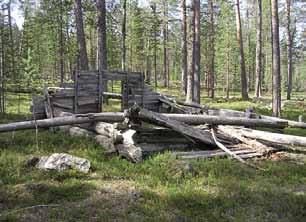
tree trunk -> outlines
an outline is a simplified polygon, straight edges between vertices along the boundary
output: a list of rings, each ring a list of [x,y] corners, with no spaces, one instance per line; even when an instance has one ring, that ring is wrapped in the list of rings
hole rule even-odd
[[[194,86],[194,100],[196,103],[200,103],[200,98],[201,86],[200,81],[201,67],[200,69],[201,61],[201,51],[200,53],[201,45],[200,46],[201,41],[200,37],[201,35],[201,28],[200,21],[201,17],[200,10],[200,0],[194,0],[194,26],[194,37]]]
[[[208,2],[209,6],[210,21],[209,40],[209,44],[210,58],[208,72],[208,95],[210,98],[214,98],[214,94],[215,76],[214,72],[215,68],[214,65],[215,67],[215,58],[214,33],[214,7],[213,0],[209,0]]]
[[[195,2],[191,1],[189,24],[189,44],[188,63],[188,70],[187,81],[187,85],[186,102],[189,103],[193,102],[194,100],[194,42],[195,38],[194,27],[194,20],[195,22],[194,15],[194,3]]]
[[[126,69],[126,3],[127,5],[126,0],[123,0],[123,12],[122,29],[122,38],[121,53],[122,57],[121,61],[122,65],[122,70],[125,71]]]
[[[108,69],[107,62],[107,48],[106,19],[106,9],[105,0],[97,0],[98,18],[98,69],[101,75],[103,70],[107,70]],[[106,80],[102,85],[102,91],[104,92],[108,92],[108,83]],[[100,103],[102,104],[103,102],[103,98],[102,96]]]
[[[152,6],[153,15],[154,19],[154,83],[156,89],[158,85],[157,80],[157,21],[156,8],[156,4],[155,2]]]
[[[59,23],[59,28],[60,34],[59,32],[60,38],[60,42],[59,40],[60,47],[59,51],[60,49],[59,55],[60,53],[60,82],[63,83],[64,81],[64,63],[64,49],[63,32],[63,2],[64,1],[60,0],[60,8]]]
[[[186,0],[181,0],[182,19],[182,48],[181,69],[182,74],[181,75],[181,87],[182,91],[186,96],[187,86],[187,70],[188,72],[187,65],[187,52],[188,54],[187,47],[187,23],[186,18],[187,20],[186,9]]]
[[[240,9],[240,5],[239,0],[236,0],[236,16],[237,34],[237,39],[239,47],[240,53],[240,60],[241,78],[241,86],[242,98],[243,100],[247,100],[249,97],[248,98],[247,86],[247,82],[246,71],[244,53],[243,42],[241,24]]]
[[[84,29],[83,24],[82,5],[81,0],[75,0],[74,6],[74,10],[76,22],[77,38],[78,45],[79,51],[79,61],[80,69],[83,70],[88,70],[89,66],[88,65],[88,59],[86,45],[86,41]]]
[[[229,99],[230,93],[230,38],[229,27],[230,23],[228,18],[227,21],[227,26],[228,24],[227,31],[227,65],[226,82],[226,98]]]
[[[168,4],[167,0],[164,0],[163,5],[164,3],[164,7],[163,11],[164,15],[163,34],[163,72],[164,76],[163,77],[164,83],[164,87],[169,87],[169,72],[168,74],[169,69],[168,68],[169,64],[168,57]]]
[[[287,100],[291,100],[292,84],[292,80],[293,78],[292,73],[293,67],[292,58],[293,36],[291,30],[291,0],[286,0],[286,18],[287,22],[286,26],[287,42]]]
[[[281,108],[281,85],[280,64],[280,56],[279,35],[279,28],[278,7],[278,0],[271,0],[272,18],[272,23],[273,43],[273,94],[273,104],[272,108],[273,112],[273,116],[278,117],[280,116]]]
[[[98,18],[98,48],[99,60],[98,64],[99,70],[106,70],[107,68],[107,48],[106,43],[107,45],[106,30],[106,9],[105,0],[97,0]]]
[[[261,97],[262,85],[262,0],[257,0],[257,7],[258,5],[257,12],[257,27],[256,46],[256,76],[255,91],[255,95],[257,98]]]

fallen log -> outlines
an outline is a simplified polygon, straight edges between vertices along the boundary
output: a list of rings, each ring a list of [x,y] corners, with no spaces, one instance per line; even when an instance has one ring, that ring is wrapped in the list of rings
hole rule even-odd
[[[124,119],[124,113],[119,113],[109,112],[111,113],[107,113],[85,114],[78,114],[73,116],[61,117],[57,117],[52,119],[48,119],[33,121],[18,122],[16,123],[4,124],[0,125],[0,132],[5,132],[21,130],[29,129],[44,128],[54,127],[59,126],[72,125],[85,123],[98,122],[122,122]]]
[[[226,153],[232,157],[236,159],[240,162],[246,164],[245,160],[243,160],[240,156],[236,154],[226,147],[224,145],[218,141],[215,135],[215,131],[214,133],[215,130],[212,128],[211,130],[213,139],[217,146]]]
[[[104,96],[110,99],[120,99],[118,100],[122,99],[122,94],[107,92],[103,92],[103,96]]]
[[[251,116],[251,118],[261,119],[264,120],[279,121],[283,121],[288,122],[288,127],[295,128],[301,128],[306,129],[306,124],[305,122],[295,121],[285,119],[274,117],[263,115],[261,115],[253,113]],[[208,109],[207,111],[208,115],[216,116],[231,117],[245,117],[245,112],[233,110],[225,109]]]
[[[223,130],[221,131],[227,132],[234,135],[236,134],[247,138],[255,139],[261,141],[270,145],[277,144],[293,146],[306,147],[306,137],[297,136],[282,134],[272,133],[264,131],[255,130],[243,128],[228,127],[230,126],[224,127],[220,126],[219,128]]]
[[[292,128],[299,128],[306,129],[306,124],[305,122],[301,122],[289,120],[279,118],[268,116],[261,115],[260,117],[263,119],[267,120],[278,121],[286,121],[288,122],[288,126]]]
[[[237,126],[256,127],[277,128],[284,128],[288,127],[288,122],[283,120],[271,120],[265,119],[267,120],[259,119],[252,119],[241,117],[225,117],[217,116],[203,115],[181,114],[163,114],[166,116],[171,119],[183,122],[192,125],[200,125],[204,124],[217,125],[230,125]]]
[[[185,159],[203,159],[217,157],[224,157],[228,155],[229,154],[221,150],[210,150],[208,151],[201,151],[181,152],[176,152],[173,154],[176,158]],[[242,159],[246,159],[256,157],[262,156],[262,154],[250,149],[231,149],[231,152],[238,156]]]
[[[126,117],[124,113],[114,112],[110,112],[108,113],[101,113],[77,114],[72,116],[64,117],[58,117],[51,119],[47,119],[41,120],[20,122],[0,125],[0,132],[5,132],[21,130],[30,129],[42,128],[46,128],[58,126],[71,125],[96,122],[105,122],[110,123],[119,122],[123,122]],[[253,127],[279,128],[283,128],[287,126],[287,122],[285,121],[266,120],[256,119],[241,118],[227,117],[218,117],[206,115],[177,114],[161,114],[150,112],[152,117],[152,115],[156,114],[165,119],[192,125],[200,125],[204,124],[219,125],[233,125]],[[139,115],[137,120],[142,120],[146,121],[148,116],[143,115]],[[143,114],[148,111],[142,111]],[[59,116],[56,113],[55,116]]]
[[[142,150],[139,146],[135,145],[135,143],[133,137],[136,132],[135,130],[128,130],[122,133],[123,139],[123,143],[121,144],[117,144],[115,147],[119,154],[121,156],[135,163],[141,162],[143,157]]]
[[[165,115],[157,113],[144,109],[142,109],[137,106],[130,109],[129,117],[129,119],[138,121],[140,119],[143,121],[161,126],[169,128],[181,134],[187,138],[191,138],[191,141],[196,142],[192,140],[195,139],[206,144],[214,146],[216,145],[210,133],[196,128],[191,127],[188,125],[182,122],[172,119],[169,118]]]
[[[95,123],[93,128],[95,132],[101,135],[111,138],[113,138],[115,144],[116,143],[121,143],[123,140],[122,133],[121,135],[120,131],[115,128],[114,124],[107,123],[103,122],[99,122]]]

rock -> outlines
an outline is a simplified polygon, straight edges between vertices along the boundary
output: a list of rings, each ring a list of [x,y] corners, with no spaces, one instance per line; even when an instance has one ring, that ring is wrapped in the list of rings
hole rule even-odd
[[[31,157],[31,158],[27,160],[26,165],[28,167],[35,167],[39,161],[41,159],[37,157]]]
[[[36,165],[36,167],[40,169],[53,170],[61,171],[69,169],[75,169],[85,173],[88,173],[91,165],[90,163],[91,162],[86,159],[73,156],[68,154],[60,153],[55,153],[50,156],[45,156],[41,157]]]
[[[96,137],[95,135],[95,139],[98,144],[105,148],[105,153],[109,155],[114,154],[117,152],[115,148],[113,138],[109,138],[105,136],[101,135],[97,135]]]

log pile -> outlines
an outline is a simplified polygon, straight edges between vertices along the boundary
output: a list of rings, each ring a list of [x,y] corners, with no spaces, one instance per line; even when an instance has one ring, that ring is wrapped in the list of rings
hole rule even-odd
[[[295,149],[306,152],[306,137],[294,136],[261,131],[265,129],[280,131],[285,128],[289,127],[306,128],[306,123],[287,120],[255,114],[251,108],[244,112],[222,109],[214,109],[198,104],[181,102],[161,95],[159,99],[161,104],[160,111],[165,113],[154,112],[140,107],[136,105],[124,112],[73,114],[63,107],[59,109],[56,103],[50,103],[48,97],[50,90],[57,95],[62,92],[60,88],[49,89],[48,93],[45,88],[44,97],[34,98],[32,110],[35,117],[33,121],[20,122],[0,125],[0,133],[21,130],[43,128],[56,128],[66,132],[72,136],[83,136],[92,138],[104,148],[107,155],[118,155],[136,163],[142,161],[145,157],[154,153],[169,150],[178,158],[187,159],[198,159],[228,156],[246,164],[245,159],[264,156],[280,150]],[[106,96],[118,97],[121,95],[110,94]],[[40,119],[39,116],[47,116],[49,119]]]
[[[208,108],[195,104],[184,104],[185,114],[169,113],[159,113],[143,109],[136,105],[130,109],[123,113],[107,113],[75,114],[64,112],[57,112],[52,114],[49,119],[37,120],[0,125],[0,132],[5,132],[29,129],[56,127],[72,136],[83,136],[92,138],[104,148],[107,155],[116,154],[136,163],[141,161],[147,156],[157,152],[162,152],[166,150],[172,151],[177,158],[188,159],[199,159],[217,157],[229,156],[245,163],[245,159],[263,156],[279,150],[290,149],[300,147],[300,150],[305,151],[306,143],[306,137],[294,136],[267,132],[254,129],[255,127],[275,129],[281,129],[290,126],[289,121],[272,118],[249,118],[243,117],[242,112],[234,111],[229,111],[235,115],[221,115],[225,112],[219,110],[219,116],[215,116],[207,115],[207,111],[210,112]],[[205,108],[206,112],[202,111]]]

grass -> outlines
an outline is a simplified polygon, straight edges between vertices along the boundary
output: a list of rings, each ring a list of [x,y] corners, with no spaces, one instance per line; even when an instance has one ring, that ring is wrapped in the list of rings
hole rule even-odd
[[[190,162],[197,174],[195,175],[185,170],[185,163],[175,159],[168,153],[156,155],[138,164],[134,164],[116,157],[109,158],[103,154],[103,149],[90,139],[78,138],[72,138],[60,132],[52,133],[45,130],[39,130],[36,142],[35,130],[0,134],[0,221],[305,221],[306,215],[306,166],[284,161],[267,160],[256,162],[266,171],[256,171],[229,159],[216,159]],[[85,174],[71,170],[63,172],[43,171],[27,167],[26,162],[32,156],[38,156],[47,155],[56,152],[63,152],[89,159],[92,164],[92,170],[89,174]],[[265,104],[239,101],[225,102],[221,99],[216,102],[203,98],[210,106],[228,108],[233,108],[241,110],[251,106],[263,113],[270,113]],[[8,108],[13,112],[0,117],[1,123],[11,122],[26,118],[26,109],[21,113],[16,112],[17,108],[13,106]],[[292,105],[282,114],[286,117],[294,119],[302,112],[301,108]],[[58,204],[59,206],[43,208],[28,209],[27,207],[41,204]],[[294,129],[291,133],[305,135],[305,131]],[[20,107],[27,108],[28,101],[24,100]]]

